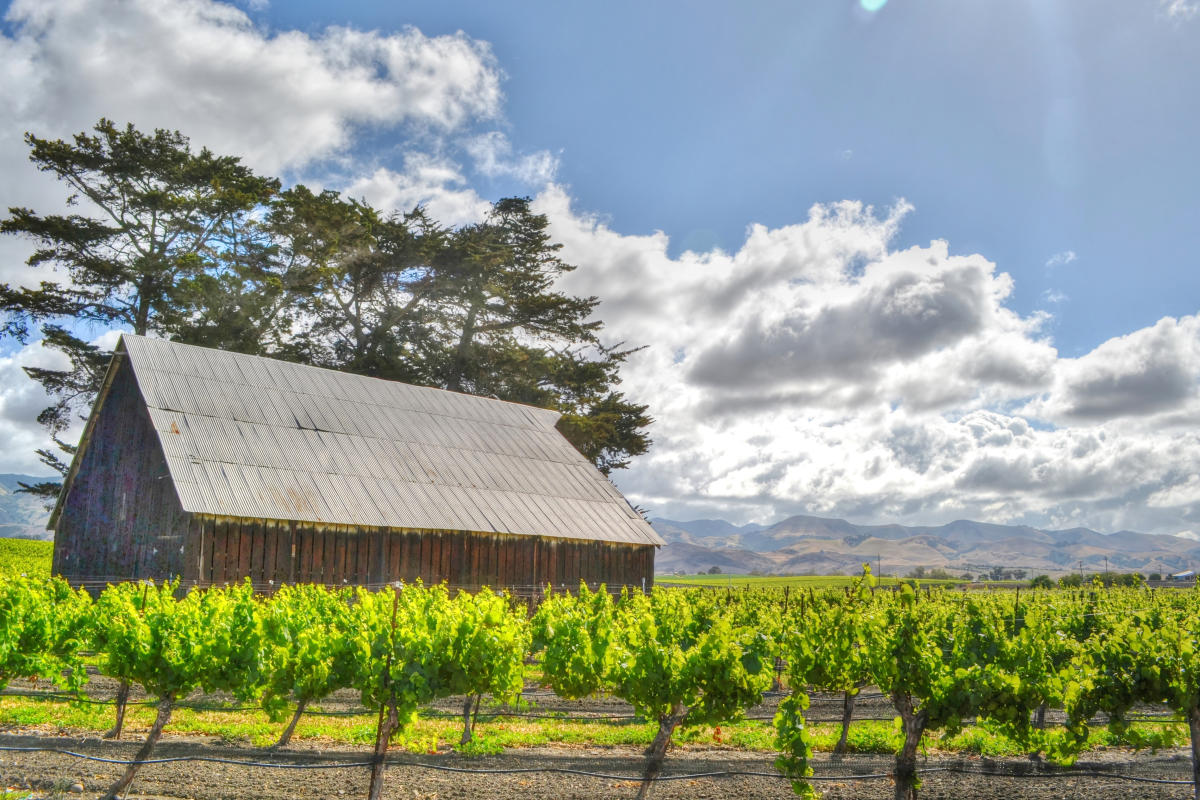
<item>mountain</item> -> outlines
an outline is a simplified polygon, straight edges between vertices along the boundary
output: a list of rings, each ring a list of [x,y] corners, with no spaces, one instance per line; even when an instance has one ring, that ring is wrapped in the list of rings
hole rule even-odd
[[[51,540],[54,534],[45,528],[49,514],[42,499],[17,491],[21,482],[31,484],[46,480],[46,478],[15,474],[0,474],[0,537]]]
[[[1170,573],[1200,566],[1200,542],[1184,538],[1127,531],[1105,534],[1084,528],[1049,530],[960,520],[941,526],[859,525],[844,520],[798,515],[770,525],[735,526],[723,520],[651,520],[655,529],[667,542],[656,559],[656,572],[700,572],[719,565],[723,572],[793,574],[857,573],[865,560],[888,574],[906,574],[918,567],[945,569],[953,573],[976,573],[998,567],[1057,575],[1081,569],[1090,572],[1108,570]]]

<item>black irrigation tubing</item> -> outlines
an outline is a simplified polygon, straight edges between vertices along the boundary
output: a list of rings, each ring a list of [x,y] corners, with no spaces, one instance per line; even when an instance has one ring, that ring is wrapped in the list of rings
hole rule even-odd
[[[142,760],[129,760],[106,758],[58,748],[0,746],[0,752],[46,752],[101,763],[128,766],[139,766],[187,762],[210,763],[251,768],[312,770],[363,768],[374,766],[374,760],[309,764],[254,761],[203,756],[181,756]],[[1099,770],[1070,770],[1040,773],[1011,773],[949,766],[922,768],[918,774],[949,773],[990,777],[1025,778],[1090,777],[1115,779],[1136,782],[1172,785],[1194,785],[1192,780],[1152,778]],[[544,773],[574,775],[600,779],[644,782],[644,776],[603,773],[560,767],[524,767],[489,769],[465,768],[396,759],[384,759],[388,765],[419,768],[452,773],[479,775],[502,775]],[[650,780],[657,782],[706,778],[763,777],[792,780],[791,776],[780,773],[745,770],[722,770],[708,772],[656,776]],[[806,781],[850,781],[893,778],[894,772],[807,776]]]

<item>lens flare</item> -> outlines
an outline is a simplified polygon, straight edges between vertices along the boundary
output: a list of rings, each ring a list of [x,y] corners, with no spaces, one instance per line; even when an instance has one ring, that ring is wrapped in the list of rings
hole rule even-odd
[[[888,0],[859,0],[860,6],[865,10],[872,13],[877,12],[885,6]]]

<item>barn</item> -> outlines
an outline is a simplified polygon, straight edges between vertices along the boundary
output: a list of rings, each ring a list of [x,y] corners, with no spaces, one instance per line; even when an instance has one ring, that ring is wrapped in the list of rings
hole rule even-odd
[[[120,340],[49,523],[55,534],[53,571],[78,586],[97,587],[116,580],[179,578],[185,586],[221,584],[248,578],[264,590],[289,582],[377,586],[396,581],[446,582],[454,588],[504,587],[521,594],[547,586],[573,588],[581,582],[647,588],[652,584],[654,555],[662,540],[607,479],[556,430],[557,412],[513,403],[126,334]]]

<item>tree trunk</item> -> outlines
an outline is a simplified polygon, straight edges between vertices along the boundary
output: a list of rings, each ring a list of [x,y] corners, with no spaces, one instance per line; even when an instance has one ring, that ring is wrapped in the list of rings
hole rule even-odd
[[[394,702],[389,702],[385,716],[382,712],[378,729],[369,789],[368,800],[380,800],[382,793],[382,780],[385,764],[386,755],[391,737],[399,725],[398,712]]]
[[[660,772],[662,764],[671,741],[674,731],[686,717],[689,711],[688,707],[680,703],[676,703],[669,714],[660,717],[660,729],[651,745],[646,751],[648,759],[647,767],[641,787],[637,796],[639,800],[644,800],[648,795],[650,785]]]
[[[917,800],[917,794],[920,784],[916,772],[916,755],[924,730],[927,719],[927,713],[924,709],[914,713],[911,697],[906,695],[894,697],[894,703],[901,716],[905,740],[902,749],[895,758],[895,800]]]
[[[833,755],[838,758],[845,754],[847,747],[848,732],[852,719],[858,692],[858,688],[852,690],[848,690],[844,693],[842,727],[840,737],[833,751]]]
[[[308,699],[299,700],[294,714],[290,722],[282,733],[280,738],[273,747],[275,749],[286,747],[308,703]]]
[[[475,326],[478,313],[478,305],[472,303],[459,338],[452,367],[453,371],[449,377],[446,388],[453,391],[463,391],[463,378],[468,361],[468,357],[475,337]]]
[[[1041,730],[1045,728],[1045,720],[1047,709],[1047,703],[1042,703],[1037,708],[1035,713],[1034,728]]]
[[[168,695],[160,700],[157,707],[157,715],[145,742],[133,759],[134,763],[129,764],[125,772],[108,790],[101,800],[115,800],[120,794],[124,793],[132,782],[143,761],[147,760],[170,718],[174,703],[174,696]]]
[[[114,727],[104,734],[102,738],[109,739],[120,739],[123,728],[123,724],[130,690],[130,683],[126,680],[121,680],[115,700],[116,708],[116,717]]]
[[[1195,800],[1200,800],[1200,707],[1192,706],[1189,710],[1188,717],[1192,754],[1192,767],[1194,788],[1193,792]]]

